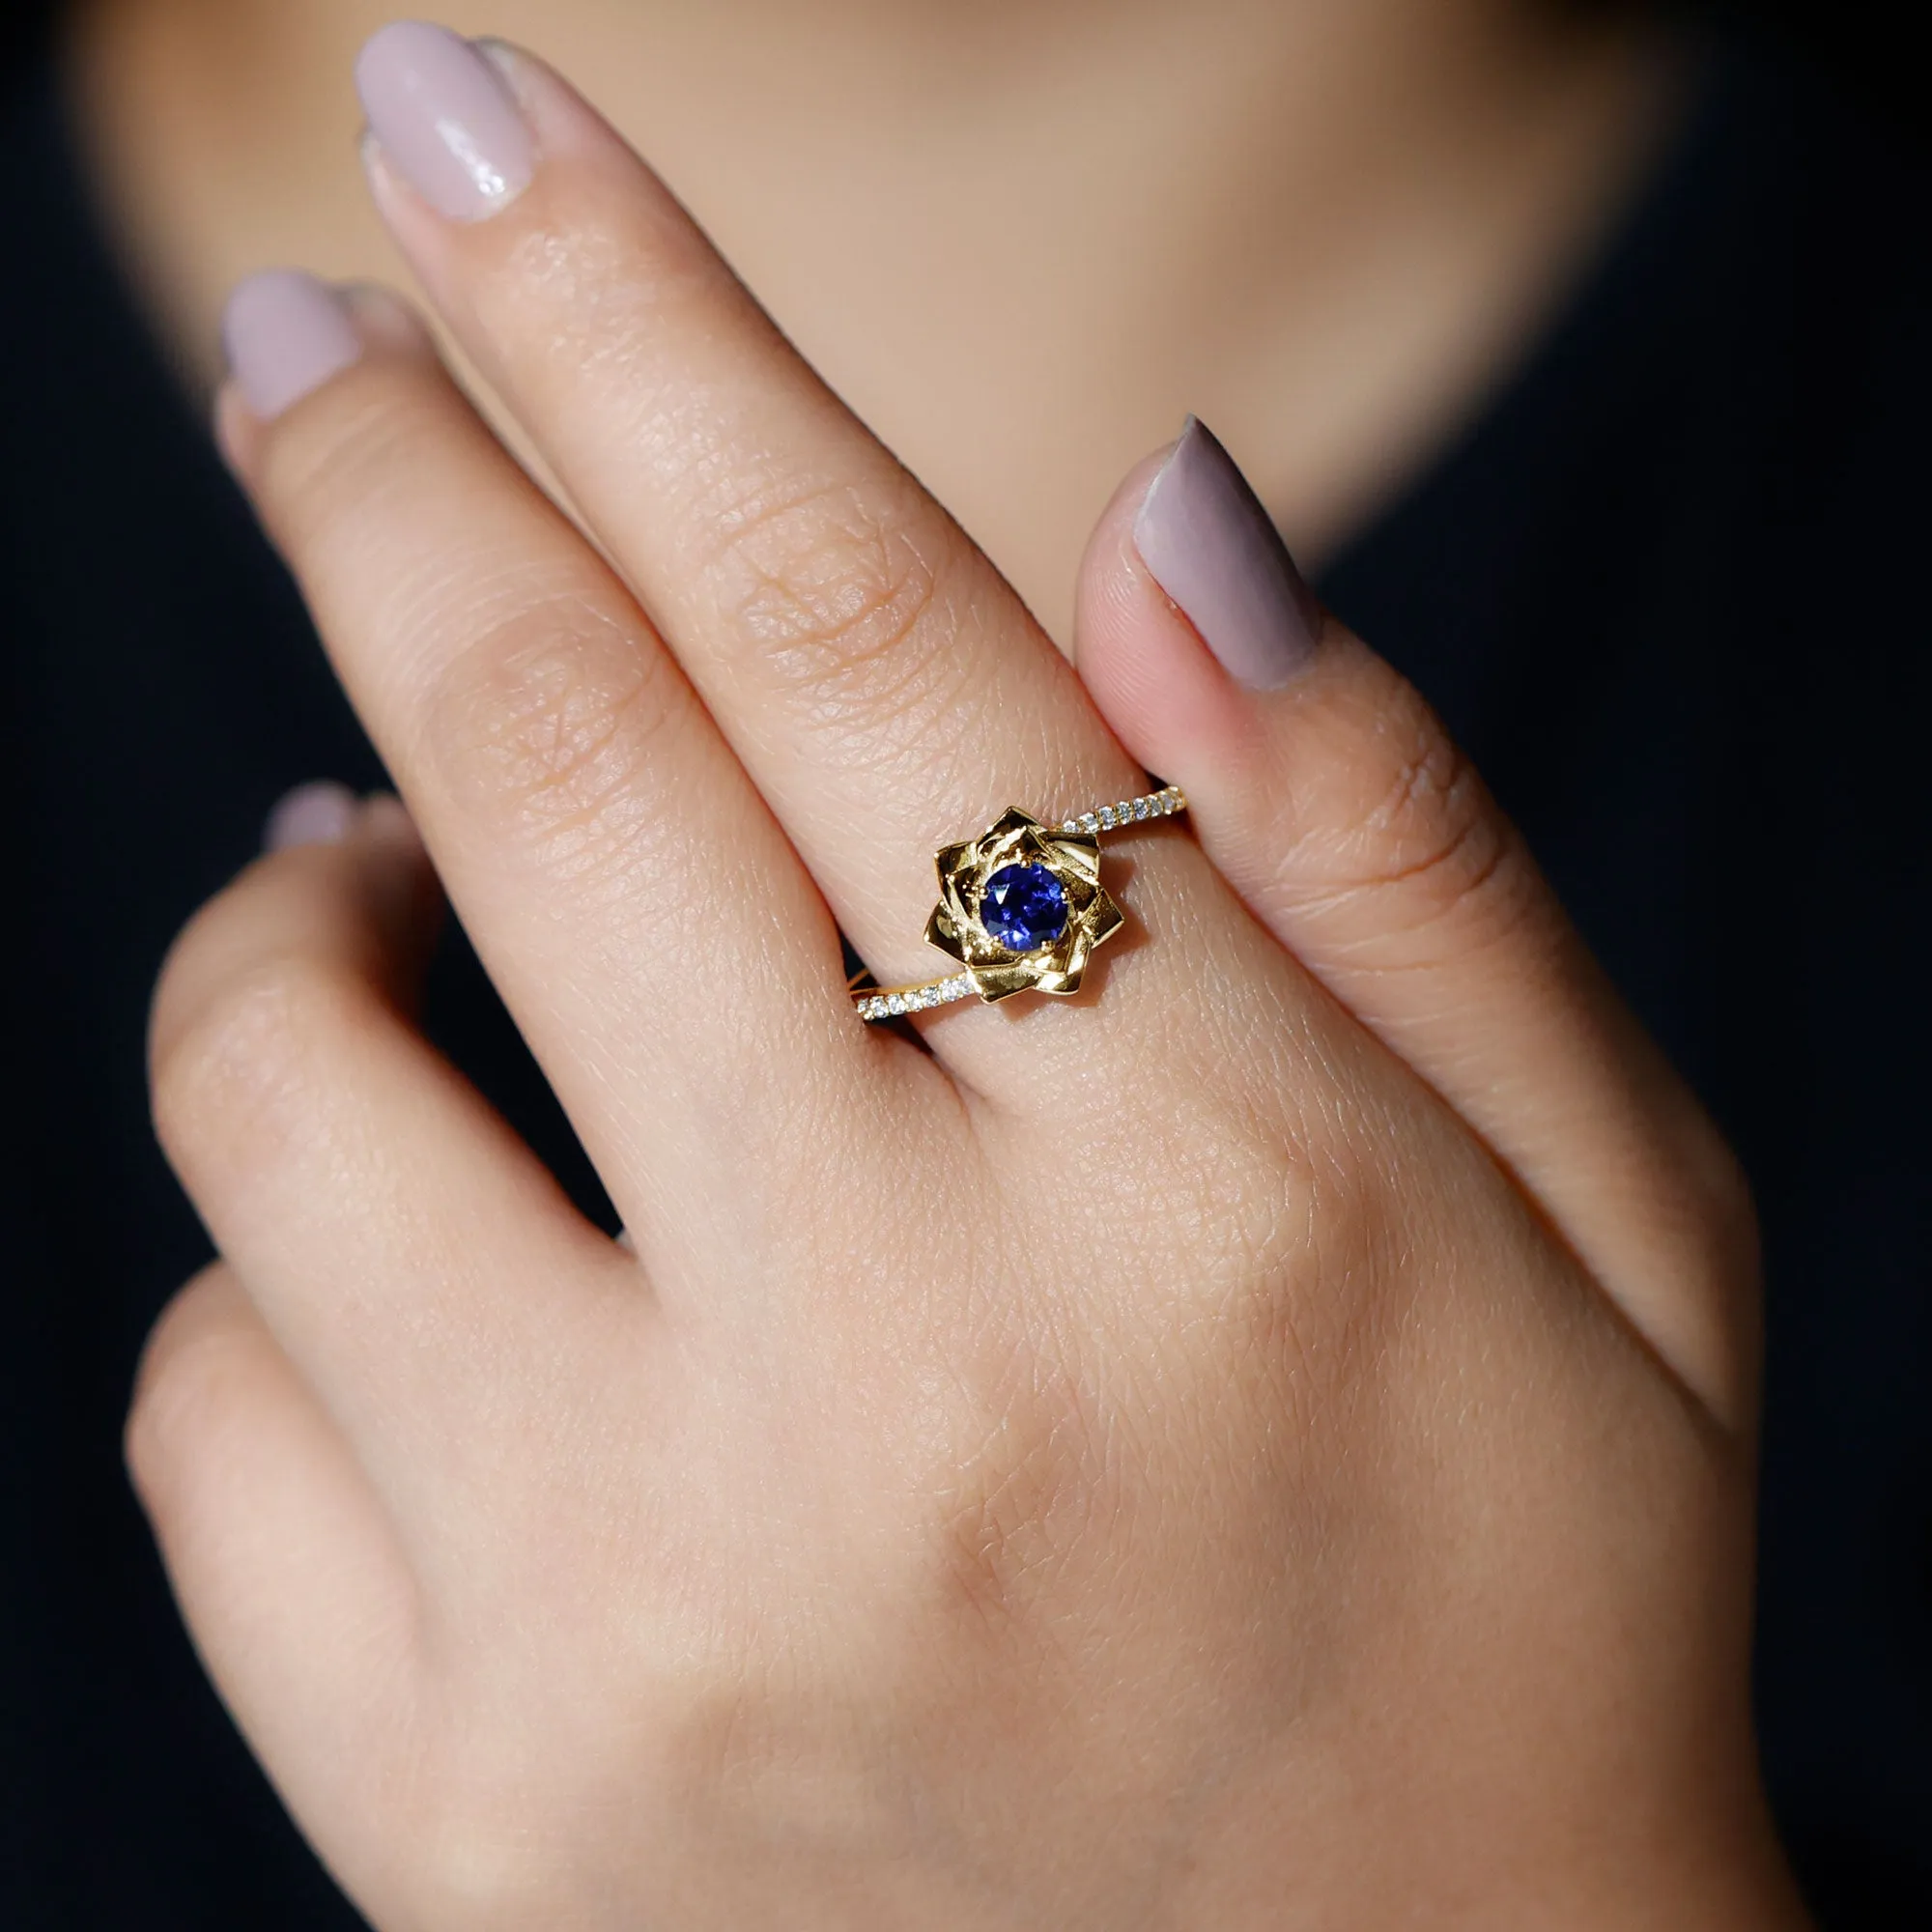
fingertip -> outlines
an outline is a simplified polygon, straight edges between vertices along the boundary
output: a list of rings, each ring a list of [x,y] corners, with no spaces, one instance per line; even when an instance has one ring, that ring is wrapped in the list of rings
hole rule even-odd
[[[339,292],[311,273],[298,269],[276,268],[257,271],[237,284],[228,297],[221,319],[221,335],[229,373],[250,413],[268,422],[359,359],[364,343]]]
[[[241,482],[248,483],[266,428],[305,398],[372,355],[436,356],[434,338],[416,311],[397,295],[375,284],[330,285],[300,270],[269,270],[237,283],[224,308],[220,333],[228,371],[216,393],[213,409],[214,439],[223,460]]]
[[[1192,417],[1145,490],[1132,528],[1133,543],[1143,564],[1228,675],[1247,691],[1263,693],[1278,690],[1297,679],[1315,661],[1323,628],[1321,611],[1263,501],[1222,443],[1199,419]]]
[[[260,426],[234,378],[230,375],[217,388],[213,411],[213,437],[218,454],[234,477],[245,487],[251,469],[255,444]]]
[[[1166,469],[1178,446],[1172,443],[1147,456],[1127,472],[1098,520],[1084,555],[1076,589],[1074,662],[1084,684],[1115,733],[1145,767],[1183,784],[1194,797],[1198,783],[1250,730],[1249,706],[1187,616],[1153,576],[1135,537],[1149,493]]]
[[[317,781],[298,785],[282,796],[270,812],[263,834],[263,849],[270,853],[307,844],[337,844],[349,837],[360,810],[355,794],[346,786],[331,781]]]
[[[219,1343],[249,1321],[245,1299],[227,1265],[216,1261],[201,1270],[168,1299],[146,1337],[136,1366],[123,1430],[123,1462],[145,1511],[152,1517],[158,1513],[170,1472],[178,1465],[181,1440],[206,1404],[185,1388],[176,1364],[192,1352]]]
[[[397,19],[378,28],[363,44],[355,63],[355,84],[369,126],[386,160],[425,205],[446,219],[467,224],[487,219],[515,200],[529,184],[536,164],[532,140],[499,65],[470,41],[440,23]]]

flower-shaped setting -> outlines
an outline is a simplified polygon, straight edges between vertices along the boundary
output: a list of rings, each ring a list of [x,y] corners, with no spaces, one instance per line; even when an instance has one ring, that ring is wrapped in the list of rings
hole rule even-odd
[[[941,895],[925,928],[927,940],[965,967],[980,999],[993,1003],[1028,989],[1062,996],[1077,991],[1091,952],[1121,928],[1122,912],[1100,884],[1097,838],[1091,833],[1051,828],[1018,808],[1010,808],[979,838],[942,847],[934,858]]]

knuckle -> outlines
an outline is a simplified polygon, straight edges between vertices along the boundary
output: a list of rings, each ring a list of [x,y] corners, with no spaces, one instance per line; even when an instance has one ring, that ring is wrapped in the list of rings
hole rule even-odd
[[[473,1932],[502,1932],[555,1923],[560,1884],[585,1868],[584,1828],[600,1814],[591,1790],[599,1753],[594,1747],[554,1760],[548,1788],[532,1777],[527,1753],[517,1735],[491,1734],[472,1720],[431,1732],[412,1776],[403,1781],[399,1801],[407,1814],[408,1872],[398,1876],[416,1912],[408,1922],[473,1928]],[[475,1691],[469,1690],[452,1709],[462,1711]],[[582,1782],[569,1772],[573,1761],[579,1767]]]
[[[202,1179],[256,1170],[315,1129],[311,1095],[327,1079],[344,1034],[359,1024],[358,991],[342,970],[315,954],[291,950],[265,953],[225,970],[211,983],[163,1003],[169,1009],[156,1031],[151,1072],[152,1104],[157,1136],[177,1166]]]
[[[906,477],[886,484],[816,485],[803,491],[740,500],[722,521],[723,538],[709,564],[716,600],[729,627],[754,651],[761,674],[815,711],[904,709],[952,653],[937,648],[957,627],[955,546],[912,500],[919,487]]]
[[[262,446],[255,488],[285,544],[298,554],[308,553],[326,529],[374,515],[384,516],[410,468],[397,462],[397,454],[423,432],[425,400],[420,373],[412,367],[375,360],[358,368],[311,407],[275,422]]]
[[[915,1570],[887,1598],[896,1603],[910,1580],[923,1616],[937,1608],[941,1625],[965,1641],[969,1653],[1046,1640],[1039,1610],[1094,1551],[1094,1531],[1118,1503],[1118,1471],[1109,1471],[1105,1450],[1107,1401],[1094,1363],[1084,1359],[1093,1343],[1074,1335],[1075,1315],[1070,1307],[1049,1321],[990,1309],[968,1346],[951,1361],[959,1406],[942,1434],[944,1451],[908,1468]]]
[[[1467,758],[1418,700],[1410,717],[1400,720],[1388,783],[1360,822],[1359,835],[1376,873],[1387,881],[1442,881],[1442,890],[1453,891],[1490,868],[1494,858],[1493,819],[1482,785]]]
[[[1724,1285],[1729,1301],[1749,1305],[1756,1297],[1762,1263],[1762,1238],[1756,1203],[1744,1162],[1711,1120],[1698,1107],[1677,1144],[1678,1171],[1699,1210],[1693,1221],[1701,1253],[1699,1267],[1706,1276]]]
[[[1278,1407],[1334,1339],[1330,1327],[1342,1304],[1321,1293],[1310,1263],[1337,1222],[1347,1223],[1356,1190],[1356,1171],[1346,1146],[1326,1142],[1320,1157],[1299,1137],[1229,1119],[1174,1140],[1163,1150],[1162,1179],[1145,1198],[1158,1205],[1158,1219],[1180,1232],[1190,1252],[1203,1258],[1167,1305],[1175,1348],[1204,1372],[1232,1373],[1245,1385],[1267,1389]]]
[[[566,1862],[531,1833],[528,1818],[504,1802],[485,1807],[472,1801],[463,1807],[448,1806],[417,1839],[422,1858],[417,1879],[430,1908],[424,1922],[458,1924],[485,1931],[542,1923],[554,1899],[556,1867]]]
[[[1416,931],[1446,920],[1492,922],[1498,931],[1513,928],[1531,902],[1532,873],[1513,826],[1498,810],[1476,769],[1417,693],[1404,686],[1377,724],[1381,753],[1328,836],[1323,870],[1331,897],[1344,902],[1400,892],[1405,928]]]
[[[593,873],[627,858],[646,829],[659,822],[652,774],[666,768],[658,753],[667,734],[694,723],[696,713],[665,651],[582,586],[540,582],[505,584],[469,641],[438,672],[424,699],[417,734],[455,793],[551,869],[569,874]]]
[[[938,1544],[947,1594],[973,1627],[991,1634],[1021,1623],[1079,1543],[1096,1486],[1079,1421],[1070,1414],[999,1417],[977,1447],[962,1459],[938,1516]]]
[[[137,1488],[152,1509],[165,1506],[174,1493],[177,1471],[215,1449],[239,1409],[242,1393],[254,1377],[255,1337],[226,1315],[230,1295],[223,1293],[224,1273],[218,1265],[206,1270],[177,1293],[160,1315],[146,1344],[129,1406],[124,1437],[124,1458]]]

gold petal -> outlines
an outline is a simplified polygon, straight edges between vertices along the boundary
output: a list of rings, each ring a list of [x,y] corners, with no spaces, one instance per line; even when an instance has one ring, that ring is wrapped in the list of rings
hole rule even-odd
[[[1124,923],[1124,916],[1118,904],[1103,891],[1099,890],[1085,921],[1089,946],[1097,946],[1115,934]]]
[[[1100,890],[1096,883],[1077,876],[1071,877],[1063,872],[1055,874],[1061,880],[1067,903],[1069,919],[1075,922],[1085,918]]]
[[[1009,806],[981,838],[988,839],[1002,838],[1031,828],[1037,831],[1042,830],[1041,822],[1021,808]]]
[[[956,878],[948,882],[940,901],[947,913],[949,922],[959,935],[965,937],[978,930],[978,923],[969,905],[960,881]]]
[[[1033,988],[1038,982],[1039,969],[1034,962],[1022,960],[973,967],[972,972],[976,989],[983,1000],[995,1003]]]
[[[965,947],[944,903],[935,906],[927,923],[924,936],[927,942],[950,956],[963,963],[968,959]]]
[[[962,841],[941,846],[935,856],[935,868],[942,889],[966,867],[970,865],[974,841]]]
[[[1002,832],[990,832],[976,842],[974,876],[980,883],[1005,865],[1028,854],[1028,842],[1032,835],[1026,827],[1020,827]]]
[[[1096,883],[1098,878],[1099,857],[1096,838],[1084,835],[1054,834],[1040,840],[1050,855],[1051,861],[1086,881]]]

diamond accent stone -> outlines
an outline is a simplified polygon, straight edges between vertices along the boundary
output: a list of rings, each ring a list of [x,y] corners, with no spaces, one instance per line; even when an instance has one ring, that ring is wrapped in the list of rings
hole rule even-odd
[[[924,985],[902,988],[895,992],[879,991],[867,992],[854,1000],[854,1011],[862,1021],[876,1022],[919,1012],[974,995],[978,991],[970,974],[962,973]]]

